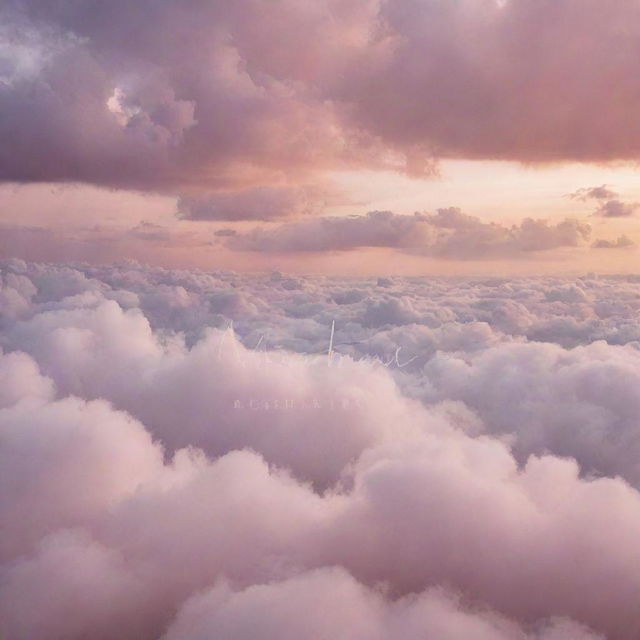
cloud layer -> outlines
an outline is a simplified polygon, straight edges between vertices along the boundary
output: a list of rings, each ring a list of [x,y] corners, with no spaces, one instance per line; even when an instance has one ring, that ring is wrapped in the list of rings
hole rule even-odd
[[[262,277],[144,268],[131,264],[118,267],[54,266],[13,261],[2,264],[0,406],[1,630],[9,640],[32,638],[142,639],[360,637],[370,640],[426,637],[502,640],[632,640],[638,633],[640,474],[638,467],[639,285],[635,278],[486,280],[314,278]]]
[[[246,233],[233,235],[225,244],[235,250],[282,253],[294,252],[318,252],[348,250],[364,247],[388,247],[405,250],[420,255],[454,259],[472,259],[516,257],[535,252],[582,245],[592,231],[588,224],[570,218],[553,225],[544,220],[525,219],[521,224],[509,227],[495,223],[487,223],[478,218],[464,214],[458,208],[439,209],[435,214],[398,215],[388,211],[369,212],[366,216],[334,217],[323,217],[281,225],[274,228],[257,228]]]
[[[524,162],[577,160],[590,161],[636,159],[640,150],[640,132],[634,114],[638,109],[638,67],[635,52],[640,5],[636,1],[614,0],[604,9],[598,0],[559,0],[551,4],[534,0],[468,0],[452,3],[435,0],[357,0],[213,2],[127,2],[17,0],[3,5],[0,35],[0,138],[0,179],[7,181],[80,181],[113,186],[185,192],[188,199],[199,189],[244,190],[261,186],[294,189],[325,171],[348,167],[391,167],[417,174],[431,171],[437,157],[510,159]],[[213,206],[185,207],[199,216],[217,211],[235,218],[237,207],[215,195]]]

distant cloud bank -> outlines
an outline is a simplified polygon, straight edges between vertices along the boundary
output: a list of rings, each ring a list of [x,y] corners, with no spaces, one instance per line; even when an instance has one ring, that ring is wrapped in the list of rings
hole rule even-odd
[[[269,228],[260,228],[230,237],[226,244],[232,249],[263,252],[317,252],[355,249],[361,247],[389,247],[409,251],[421,255],[452,259],[473,259],[514,257],[533,252],[580,246],[590,236],[590,225],[569,218],[554,225],[544,220],[525,219],[521,224],[509,227],[495,223],[487,223],[476,217],[467,215],[454,207],[439,210],[434,214],[399,215],[388,211],[373,211],[364,216],[336,217],[320,217]]]

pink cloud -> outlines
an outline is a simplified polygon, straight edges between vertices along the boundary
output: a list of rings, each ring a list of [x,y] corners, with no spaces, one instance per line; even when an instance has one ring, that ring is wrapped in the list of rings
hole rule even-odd
[[[638,423],[636,334],[623,332],[637,314],[637,283],[631,278],[556,280],[327,279],[249,278],[236,274],[175,271],[130,266],[79,269],[13,262],[3,265],[2,345],[0,403],[0,518],[4,534],[0,548],[0,619],[9,640],[37,637],[192,640],[202,637],[247,638],[327,637],[352,638],[355,628],[365,640],[437,637],[497,640],[633,640],[637,635],[640,499],[634,442]],[[552,322],[568,318],[596,319],[590,331],[601,330],[606,317],[626,346],[612,346],[581,329],[584,346],[569,349],[530,338],[546,323],[547,335],[563,341],[567,329]],[[356,356],[394,351],[399,345],[422,361],[399,371]],[[274,335],[252,350],[229,332],[201,329],[237,315],[246,342],[271,325]],[[334,357],[304,355],[326,341],[331,317],[338,317]],[[313,402],[341,398],[354,401],[349,411]],[[311,403],[307,410],[275,406],[275,398]],[[258,409],[235,405],[249,396],[260,402]],[[459,214],[445,214],[439,222],[450,226]],[[266,341],[286,342],[288,350],[271,348]]]
[[[421,255],[449,259],[489,259],[499,257],[520,257],[563,247],[574,247],[583,244],[590,234],[590,226],[577,220],[567,219],[554,225],[544,220],[525,219],[520,225],[508,226],[495,223],[485,223],[481,219],[462,213],[458,208],[439,209],[435,214],[398,215],[388,211],[373,211],[364,216],[334,217],[321,217],[299,222],[293,222],[274,227],[260,227],[244,233],[237,233],[227,239],[225,245],[235,250],[274,253],[346,251],[362,247],[390,247]]]
[[[80,5],[24,0],[3,9],[3,37],[9,44],[0,91],[1,125],[0,179],[7,181],[80,181],[122,187],[185,193],[189,199],[203,189],[228,191],[281,184],[283,174],[291,184],[310,184],[326,170],[349,167],[391,167],[417,173],[431,170],[437,157],[510,159],[524,162],[601,161],[637,158],[640,149],[638,123],[628,115],[638,110],[636,47],[638,8],[634,2],[615,0],[604,10],[598,1],[560,0],[551,4],[532,0],[440,2],[434,0],[261,2],[200,4],[169,2],[158,5],[91,2]],[[20,35],[28,54],[10,44]]]

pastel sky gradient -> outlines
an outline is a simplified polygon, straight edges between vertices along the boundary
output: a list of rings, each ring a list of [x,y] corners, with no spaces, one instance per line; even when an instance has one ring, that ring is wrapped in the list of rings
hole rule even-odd
[[[565,273],[634,271],[637,262],[640,135],[640,61],[640,2],[633,0],[378,0],[247,0],[235,3],[196,0],[48,2],[44,0],[5,0],[0,9],[0,255],[38,260],[108,262],[131,259],[168,266],[332,273]],[[368,213],[388,211],[393,229],[378,227]],[[347,227],[336,218],[364,217]],[[437,213],[456,208],[458,216]]]
[[[0,640],[640,640],[640,164],[640,0],[0,0]]]

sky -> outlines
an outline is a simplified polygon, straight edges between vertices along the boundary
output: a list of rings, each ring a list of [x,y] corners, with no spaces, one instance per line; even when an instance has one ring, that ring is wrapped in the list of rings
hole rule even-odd
[[[301,273],[356,274],[563,274],[631,272],[636,268],[640,193],[638,182],[640,79],[637,56],[640,4],[634,1],[560,0],[248,0],[237,3],[196,0],[47,2],[43,0],[5,0],[0,6],[0,255],[47,261],[116,262],[129,259],[173,267],[224,268],[242,271],[282,270]],[[375,212],[389,212],[392,218],[383,224]],[[440,215],[455,208],[461,215]]]
[[[640,278],[636,265],[640,240],[640,0],[0,0],[0,637],[5,640],[632,640],[640,639]]]

